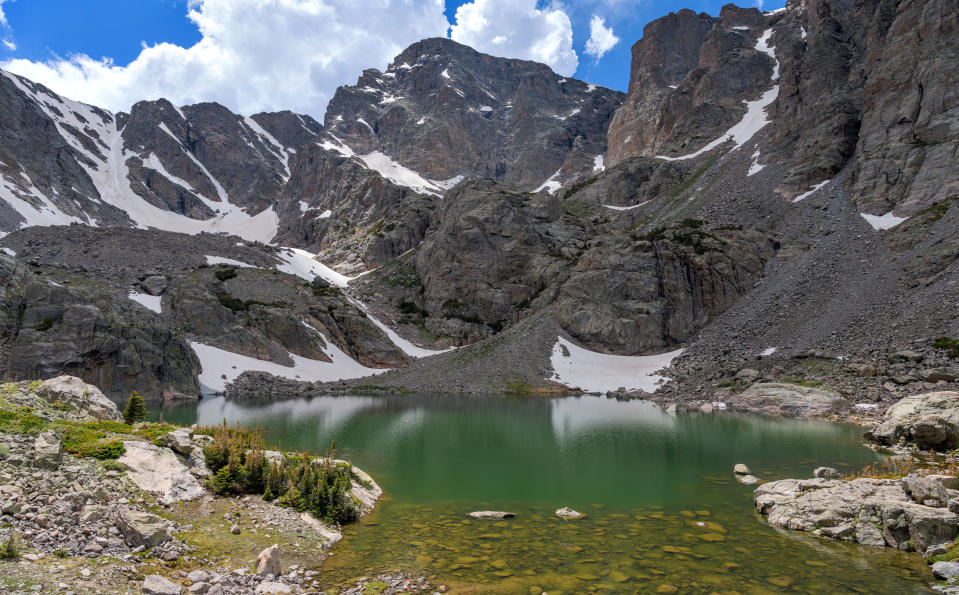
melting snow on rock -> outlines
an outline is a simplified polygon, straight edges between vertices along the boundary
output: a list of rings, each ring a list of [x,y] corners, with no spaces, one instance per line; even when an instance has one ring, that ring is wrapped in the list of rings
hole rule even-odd
[[[861,215],[870,225],[875,230],[886,230],[892,228],[908,219],[908,217],[899,217],[894,215],[892,211],[891,211],[883,215],[879,216],[861,213]]]
[[[655,373],[670,365],[672,360],[682,353],[682,349],[657,355],[647,356],[619,356],[600,353],[581,348],[560,336],[552,351],[551,362],[554,371],[553,380],[567,386],[589,392],[599,392],[614,391],[621,388],[654,392],[659,384],[667,378]]]

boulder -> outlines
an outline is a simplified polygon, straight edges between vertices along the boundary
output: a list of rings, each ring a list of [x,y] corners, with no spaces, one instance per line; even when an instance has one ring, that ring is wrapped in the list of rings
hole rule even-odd
[[[574,520],[584,518],[587,516],[568,507],[564,507],[554,511],[556,516],[565,520]]]
[[[255,593],[260,594],[280,594],[291,593],[292,591],[290,586],[282,583],[267,581],[256,586]]]
[[[766,515],[770,524],[788,529],[806,531],[827,538],[856,542],[864,545],[887,546],[904,550],[914,550],[923,553],[931,548],[951,542],[959,533],[959,516],[944,508],[927,506],[914,501],[906,492],[901,481],[862,478],[849,481],[816,478],[804,480],[789,479],[770,482],[759,486],[754,493],[754,502],[758,512]]]
[[[146,548],[155,547],[167,541],[171,538],[169,530],[170,522],[154,514],[123,508],[117,511],[114,523],[120,531],[128,545],[132,547],[142,546]]]
[[[75,410],[92,418],[116,421],[121,421],[122,417],[116,404],[108,398],[95,386],[84,382],[78,377],[63,375],[42,382],[36,390],[36,394],[52,403],[57,401],[69,405]]]
[[[920,373],[920,377],[926,382],[932,383],[943,382],[955,382],[959,377],[959,370],[951,367],[941,367],[937,368],[924,370]]]
[[[840,475],[837,469],[829,467],[818,467],[813,471],[813,476],[817,478],[834,479],[838,479]]]
[[[189,428],[181,428],[169,433],[164,436],[164,440],[169,448],[180,454],[187,456],[191,455],[194,447],[192,442],[193,434],[193,430]]]
[[[144,595],[180,595],[181,591],[181,587],[175,583],[159,575],[149,575],[144,580],[141,588]]]
[[[905,350],[894,353],[888,357],[890,363],[902,363],[907,362],[918,363],[923,361],[924,357],[923,355],[911,350]]]
[[[939,391],[908,396],[902,399],[887,409],[881,422],[866,433],[866,437],[882,444],[893,445],[902,441],[913,442],[922,449],[948,450],[959,446],[959,391]]]
[[[169,504],[179,501],[193,500],[202,496],[206,492],[196,478],[190,473],[188,468],[170,449],[139,441],[124,441],[125,452],[117,461],[128,469],[127,477],[142,490],[157,494],[160,504]]]
[[[911,474],[901,479],[903,489],[914,501],[926,506],[935,507],[946,507],[949,500],[949,495],[941,480],[931,477],[921,477],[915,474]]]
[[[194,570],[188,573],[187,578],[191,583],[205,582],[209,581],[211,577],[209,573],[203,570]]]
[[[497,520],[502,519],[513,518],[517,515],[511,512],[497,511],[475,511],[467,514],[467,516],[478,519]]]
[[[169,283],[168,279],[162,275],[152,275],[147,277],[140,282],[140,287],[147,293],[153,296],[160,296],[165,290]]]
[[[748,473],[747,475],[739,476],[738,478],[741,483],[745,485],[754,485],[758,484],[761,480],[757,477]]]
[[[751,473],[750,469],[745,464],[739,463],[734,466],[733,473],[739,475],[747,475]]]
[[[805,416],[822,416],[847,407],[851,404],[837,392],[823,389],[785,383],[757,383],[740,393],[729,398],[726,405],[731,409],[737,411],[746,411],[771,415],[804,417]]]
[[[938,579],[945,580],[951,579],[959,576],[959,562],[953,561],[947,562],[935,562],[932,566],[933,575]]]
[[[63,447],[60,438],[53,432],[39,433],[34,442],[33,466],[48,469],[56,469],[59,465],[62,458]]]
[[[740,370],[736,373],[735,377],[737,380],[741,380],[748,383],[753,383],[761,377],[761,374],[758,370],[747,368]]]
[[[846,365],[846,369],[864,378],[870,378],[875,376],[877,372],[877,368],[874,365],[866,363],[851,363]]]
[[[261,576],[265,576],[269,575],[276,576],[280,575],[282,571],[278,547],[277,543],[260,552],[257,558],[257,575]]]

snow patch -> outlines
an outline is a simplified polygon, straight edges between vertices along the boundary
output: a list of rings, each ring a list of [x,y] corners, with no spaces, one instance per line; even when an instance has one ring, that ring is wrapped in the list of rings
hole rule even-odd
[[[610,209],[620,211],[627,211],[635,209],[640,207],[646,204],[651,201],[645,201],[636,205],[628,206],[623,206],[609,205],[605,204],[601,206],[603,206]]]
[[[751,157],[751,164],[747,176],[748,177],[760,172],[765,166],[758,163],[758,160],[760,156],[760,151],[758,147],[754,153]]]
[[[493,108],[490,106],[486,105],[482,105],[479,109],[480,112],[492,112]]]
[[[594,84],[588,84],[587,88],[585,92],[590,93],[596,90],[597,86]]]
[[[451,79],[451,77],[449,73],[448,74],[448,69],[444,69],[441,73],[441,76],[446,79]]]
[[[244,262],[229,258],[210,255],[205,255],[206,263],[209,265],[215,265],[222,264],[244,268],[259,268]]]
[[[910,217],[899,217],[894,215],[892,211],[891,211],[883,215],[879,216],[861,213],[861,215],[870,225],[873,229],[878,231],[890,229],[907,220]]]
[[[298,201],[299,207],[301,213],[306,213],[310,208],[310,207],[307,202],[300,200],[302,201]]]
[[[316,219],[324,219],[328,218],[332,215],[332,211],[328,209],[316,217]]]
[[[382,373],[388,370],[365,367],[351,358],[323,336],[327,348],[323,350],[332,361],[326,362],[307,358],[290,353],[289,357],[294,361],[294,365],[290,367],[238,354],[197,342],[189,343],[201,362],[202,372],[199,376],[201,387],[213,392],[222,393],[227,385],[246,371],[258,371],[289,379],[315,382],[320,381],[324,382],[355,378]]]
[[[153,312],[162,313],[161,303],[162,299],[162,296],[154,296],[147,294],[138,292],[131,290],[128,295],[128,298],[142,305]]]
[[[600,172],[605,170],[604,160],[605,156],[601,154],[594,156],[594,160],[593,169],[594,172]]]
[[[295,248],[284,248],[276,254],[282,261],[276,268],[282,272],[292,274],[311,282],[317,277],[321,278],[337,287],[346,288],[351,278],[337,272],[314,259],[315,255],[304,250]]]
[[[801,194],[793,199],[793,203],[799,202],[807,198],[817,191],[830,182],[830,180],[826,180],[814,185],[811,189],[806,192]]]
[[[566,386],[589,392],[600,392],[613,391],[623,388],[627,390],[641,390],[647,392],[654,392],[658,385],[667,379],[655,373],[670,365],[672,360],[682,353],[683,349],[652,356],[621,356],[599,353],[582,348],[559,336],[551,355],[551,362],[554,372],[552,379]]]
[[[777,347],[771,347],[766,349],[759,353],[760,356],[769,356],[773,354],[777,351]]]
[[[419,358],[426,357],[452,351],[452,347],[440,350],[433,350],[422,348],[403,338],[387,325],[373,316],[366,305],[355,299],[349,298],[351,302],[364,312],[372,323],[382,330],[395,345],[408,356],[415,358]]]
[[[878,408],[878,404],[874,403],[858,403],[853,406],[857,409],[868,410],[873,410]]]
[[[557,190],[561,188],[562,184],[557,179],[561,173],[561,169],[559,169],[542,184],[533,191],[535,193],[545,190],[551,195]]]
[[[734,142],[734,148],[738,148],[752,137],[771,121],[765,109],[774,102],[779,92],[779,71],[780,65],[774,50],[769,43],[773,31],[771,28],[766,30],[756,43],[755,49],[768,55],[775,61],[772,77],[773,87],[764,93],[758,100],[745,102],[747,110],[743,118],[723,135],[693,153],[678,157],[658,156],[656,157],[669,161],[690,159],[712,150],[729,141]]]
[[[2,252],[12,257],[16,257],[17,253],[11,249],[6,247],[0,247],[0,252]],[[6,235],[5,232],[4,235]]]
[[[743,31],[748,31],[750,27],[746,26],[735,26],[731,29]]]

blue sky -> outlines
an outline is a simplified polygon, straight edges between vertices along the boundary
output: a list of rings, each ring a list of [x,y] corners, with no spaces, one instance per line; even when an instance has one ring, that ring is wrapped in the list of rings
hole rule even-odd
[[[574,65],[575,77],[623,91],[627,86],[631,45],[640,38],[645,23],[682,7],[717,15],[723,2],[715,0],[588,0],[560,2],[524,1],[536,7],[523,7],[524,0],[445,0],[383,0],[368,0],[331,8],[332,13],[302,12],[309,3],[323,4],[318,0],[271,0],[276,8],[253,8],[252,0],[193,0],[192,8],[203,14],[190,18],[188,0],[0,0],[0,10],[6,22],[0,22],[0,66],[38,80],[69,96],[119,110],[141,96],[165,95],[181,102],[215,100],[239,110],[280,109],[284,100],[295,103],[289,107],[320,115],[335,85],[353,83],[363,67],[383,68],[390,57],[412,40],[443,30],[444,20],[453,26],[453,37],[486,52],[545,61],[559,72]],[[619,41],[597,59],[586,52],[592,22],[597,16]],[[573,43],[563,42],[548,55],[531,53],[538,36],[570,34]],[[280,70],[259,89],[231,88],[228,80]],[[486,27],[464,25],[457,34],[457,11],[464,4],[471,5],[477,17],[488,22]],[[329,46],[339,33],[349,40],[365,27],[393,37],[373,43],[359,39]],[[278,86],[294,87],[301,81],[313,87],[303,99],[269,90]],[[206,57],[181,51],[205,40],[201,45],[217,45]],[[506,43],[488,37],[515,24],[515,29]],[[511,10],[534,11],[539,17],[528,19],[511,16]],[[764,0],[763,11],[782,7],[785,0]],[[236,72],[224,73],[210,56],[214,54]],[[165,50],[141,56],[144,45]],[[336,20],[334,31],[321,30],[330,20]],[[258,46],[256,55],[243,53],[246,46]],[[311,59],[298,64],[301,54],[314,54]],[[225,78],[217,85],[208,81],[217,76]],[[258,35],[257,24],[270,22]],[[313,15],[318,19],[313,26],[306,26]],[[330,62],[325,55],[343,54]],[[325,0],[330,6],[346,0]],[[378,25],[375,13],[384,13]],[[103,87],[118,87],[113,93]],[[288,53],[281,45],[293,46]]]

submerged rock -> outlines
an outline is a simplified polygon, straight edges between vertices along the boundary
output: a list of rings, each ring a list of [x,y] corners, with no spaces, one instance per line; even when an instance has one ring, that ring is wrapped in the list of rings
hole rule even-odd
[[[959,446],[959,391],[940,391],[909,396],[902,399],[888,409],[879,424],[866,433],[866,437],[882,444],[893,445],[902,441],[915,443],[921,449],[947,450]]]
[[[566,520],[572,520],[584,518],[586,517],[586,515],[567,507],[563,507],[555,511],[555,515]]]
[[[734,466],[733,472],[738,475],[747,475],[751,473],[750,469],[745,464],[739,463]]]
[[[739,477],[740,482],[745,485],[754,485],[759,484],[761,480],[757,477],[750,474]]]
[[[516,516],[515,513],[502,511],[475,511],[467,514],[467,516],[474,518],[481,519],[493,520],[513,518]]]
[[[856,479],[851,481],[818,478],[805,480],[790,479],[770,482],[758,487],[754,493],[754,501],[758,512],[766,515],[770,524],[788,529],[806,531],[824,537],[876,546],[886,546],[923,553],[931,548],[951,542],[959,532],[959,516],[941,507],[934,507],[916,502],[907,494],[900,480]]]

